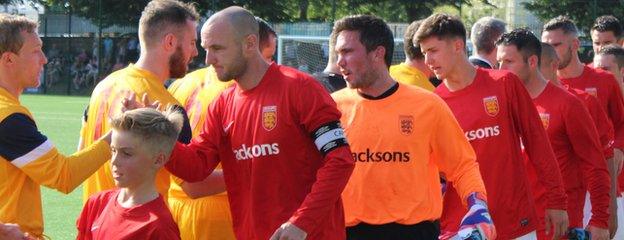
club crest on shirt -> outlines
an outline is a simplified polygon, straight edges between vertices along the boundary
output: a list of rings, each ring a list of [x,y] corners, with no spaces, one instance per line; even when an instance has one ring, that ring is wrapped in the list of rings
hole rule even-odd
[[[585,88],[585,92],[586,92],[591,95],[595,97],[597,97],[597,88],[593,87],[588,87],[590,88]]]
[[[486,113],[490,116],[494,117],[495,116],[499,113],[499,106],[498,101],[496,96],[489,96],[491,97],[487,97],[483,98],[483,101]]]
[[[262,125],[265,130],[270,131],[274,129],[276,127],[277,123],[277,107],[275,106],[263,106],[262,109]]]
[[[413,131],[413,124],[414,120],[413,116],[409,115],[399,115],[399,122],[400,130],[403,135],[410,135]]]
[[[544,129],[548,129],[549,124],[550,114],[546,113],[539,113],[540,118],[543,125]]]

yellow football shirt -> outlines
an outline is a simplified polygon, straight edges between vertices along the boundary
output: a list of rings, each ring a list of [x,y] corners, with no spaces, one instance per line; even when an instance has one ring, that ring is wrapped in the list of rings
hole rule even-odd
[[[185,240],[190,239],[235,239],[233,231],[232,222],[227,195],[224,193],[197,199],[192,199],[187,196],[178,184],[182,181],[172,176],[168,202],[174,219],[179,227],[181,235],[181,239]],[[222,82],[218,80],[212,67],[197,70],[188,74],[182,79],[175,81],[168,89],[176,99],[180,102],[187,112],[192,130],[193,136],[197,136],[201,132],[205,119],[209,104],[225,89],[232,85],[234,81]]]
[[[0,180],[0,222],[19,224],[22,230],[38,237],[43,235],[43,223],[40,184],[49,187],[64,193],[69,193],[83,182],[90,175],[94,172],[111,156],[108,143],[101,141],[95,141],[83,150],[70,156],[63,156],[46,136],[40,133],[30,112],[12,95],[3,88],[0,88]]]
[[[83,124],[79,144],[79,149],[89,145],[110,129],[110,124],[109,119],[121,113],[122,106],[121,99],[128,97],[133,93],[140,99],[146,93],[150,101],[159,101],[163,107],[170,105],[181,105],[167,90],[162,83],[153,73],[139,68],[133,65],[127,67],[111,74],[99,83],[93,91]],[[115,186],[112,176],[110,161],[107,161],[100,169],[87,179],[83,186],[83,201],[86,202],[91,195],[98,192],[114,188]],[[157,173],[156,184],[158,191],[166,200],[169,186],[169,173],[163,168]]]
[[[401,83],[420,87],[430,91],[433,91],[435,88],[432,83],[428,80],[427,76],[421,71],[404,63],[399,63],[401,64],[391,66],[389,71],[392,78]]]

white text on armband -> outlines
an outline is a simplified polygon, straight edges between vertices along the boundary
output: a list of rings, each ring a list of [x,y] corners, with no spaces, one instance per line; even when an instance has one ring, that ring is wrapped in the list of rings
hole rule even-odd
[[[335,149],[339,147],[349,145],[345,137],[343,128],[341,127],[339,122],[335,121],[326,124],[318,128],[312,135],[315,144],[318,150],[324,155]]]

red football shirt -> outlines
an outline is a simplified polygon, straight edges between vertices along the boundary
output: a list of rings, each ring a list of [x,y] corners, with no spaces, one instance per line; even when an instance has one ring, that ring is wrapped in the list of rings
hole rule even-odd
[[[582,90],[597,97],[603,108],[607,114],[614,128],[614,148],[624,149],[624,104],[621,91],[616,79],[610,72],[585,66],[582,73],[579,77],[561,79],[562,82],[569,85],[570,87]],[[624,191],[624,173],[619,175],[618,183],[620,192]]]
[[[170,212],[161,195],[158,198],[146,203],[130,208],[125,208],[119,205],[117,198],[120,190],[116,189],[98,193],[89,198],[82,211],[77,221],[78,234],[77,239],[82,240],[103,240],[114,239],[123,240],[160,239],[165,240],[176,239],[180,239],[180,233],[178,227],[174,221]]]
[[[237,84],[227,89],[211,104],[202,133],[188,145],[177,143],[167,167],[172,173],[188,181],[203,180],[221,161],[232,214],[235,234],[238,239],[268,239],[281,224],[289,220],[308,233],[308,239],[345,239],[345,220],[340,196],[355,165],[348,146],[336,148],[323,156],[316,146],[312,133],[332,122],[339,123],[340,115],[333,100],[318,82],[311,77],[291,68],[272,63],[257,87],[243,91]]]
[[[548,189],[548,207],[556,209],[566,209],[566,198],[557,164],[546,134],[530,97],[518,78],[507,71],[493,70],[478,68],[476,76],[472,84],[463,89],[452,92],[443,84],[434,91],[447,102],[464,131],[466,136],[475,150],[488,196],[488,207],[497,230],[498,237],[502,239],[515,238],[536,230],[537,222],[533,200],[530,192],[528,180],[523,162],[521,148],[521,140],[529,154],[531,161],[539,171],[541,183]],[[453,188],[449,188],[444,200],[444,208],[441,223],[444,231],[456,232],[463,217],[467,211]]]
[[[571,93],[577,97],[582,100],[592,119],[597,130],[599,137],[600,142],[603,148],[603,153],[605,158],[609,158],[613,157],[613,152],[614,132],[613,125],[602,107],[599,101],[596,97],[578,89],[569,87],[570,86],[565,84],[562,86]]]
[[[599,142],[597,133],[591,117],[581,101],[569,92],[552,84],[548,83],[543,92],[533,100],[540,117],[549,137],[550,142],[558,161],[568,198],[568,212],[570,227],[583,228],[583,208],[585,201],[585,184],[590,191],[592,208],[592,218],[589,224],[602,228],[608,228],[608,212],[609,202],[610,178],[606,166],[606,162],[602,153],[602,147]],[[543,218],[545,213],[544,196],[545,190],[536,190],[541,195],[535,195],[539,218]],[[531,180],[536,182],[537,178]],[[538,184],[537,188],[542,188]]]

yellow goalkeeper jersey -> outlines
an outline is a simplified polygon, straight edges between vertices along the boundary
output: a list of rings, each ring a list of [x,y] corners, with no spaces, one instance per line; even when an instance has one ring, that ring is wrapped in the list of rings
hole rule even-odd
[[[100,167],[111,155],[108,143],[101,141],[94,141],[81,151],[69,156],[62,155],[48,138],[39,131],[28,109],[20,104],[16,98],[3,88],[0,88],[0,180],[0,222],[19,224],[22,230],[38,237],[43,235],[43,223],[40,184],[49,187],[64,193],[69,193]]]
[[[183,181],[172,176],[168,202],[174,219],[178,225],[180,230],[182,240],[206,239],[221,239],[226,240],[235,238],[233,231],[232,222],[227,195],[224,193],[197,199],[192,199],[187,196],[179,185]],[[197,136],[201,132],[205,119],[209,104],[225,89],[229,87],[234,83],[233,81],[225,82],[218,81],[214,68],[206,67],[187,74],[183,79],[176,80],[168,89],[176,99],[180,102],[187,112],[193,136]]]
[[[110,124],[109,119],[121,113],[122,103],[122,99],[130,96],[134,93],[139,100],[146,93],[150,101],[160,101],[162,108],[171,105],[179,107],[184,114],[185,118],[185,124],[178,140],[184,142],[189,142],[191,133],[185,111],[181,108],[181,104],[167,91],[162,82],[152,73],[132,65],[125,68],[112,73],[98,84],[95,88],[91,96],[90,102],[85,114],[80,136],[79,149],[89,145],[110,129]],[[115,186],[112,176],[110,161],[107,161],[100,169],[87,179],[83,187],[83,201],[86,202],[90,196],[98,192],[114,188]],[[170,182],[169,181],[169,173],[163,168],[157,173],[156,180],[156,186],[159,192],[166,199]]]

